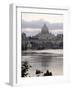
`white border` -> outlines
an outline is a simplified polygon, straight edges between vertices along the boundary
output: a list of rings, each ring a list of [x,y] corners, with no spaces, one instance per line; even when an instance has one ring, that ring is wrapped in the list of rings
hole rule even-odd
[[[10,43],[9,41],[10,46],[9,44],[10,53],[9,51],[10,54],[9,57],[10,55],[9,61],[10,59],[9,64],[9,81],[10,85],[16,85],[16,59],[17,61],[16,56],[16,6],[12,4],[11,4],[9,8],[9,10],[10,16],[9,14],[10,18],[9,21],[10,21],[9,25],[10,23],[10,28],[9,39]]]
[[[66,8],[65,9],[57,7],[55,8],[51,7],[53,8],[42,8],[36,7],[28,8],[27,6],[27,8],[22,5],[17,5],[13,4],[9,6],[11,6],[12,14],[11,12],[9,13],[13,15],[12,16],[11,18],[10,16],[11,27],[10,25],[10,30],[14,32],[12,32],[13,34],[12,36],[10,33],[10,38],[11,36],[12,44],[10,41],[10,45],[13,49],[9,51],[13,51],[11,53],[11,57],[14,59],[9,58],[11,59],[10,62],[10,70],[11,72],[12,70],[12,74],[10,71],[10,83],[12,85],[23,85],[30,84],[30,85],[35,83],[39,84],[40,83],[44,84],[47,83],[47,84],[52,83],[57,83],[68,82],[70,81],[69,76],[70,78],[69,73],[70,72],[68,72],[70,68],[69,67],[69,63],[67,55],[68,54],[67,51],[67,45],[66,47],[67,43],[67,39],[66,41],[68,35],[69,23],[69,10],[70,9]],[[53,13],[60,14],[64,14],[64,74],[63,76],[59,76],[45,77],[35,77],[21,78],[21,12],[34,12],[39,13],[37,12],[42,13]]]

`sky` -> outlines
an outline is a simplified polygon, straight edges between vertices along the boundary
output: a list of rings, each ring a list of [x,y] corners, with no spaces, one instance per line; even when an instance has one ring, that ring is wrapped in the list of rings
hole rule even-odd
[[[43,25],[46,24],[50,32],[56,35],[62,33],[63,33],[63,22],[64,20],[63,15],[49,14],[42,14],[28,13],[22,13],[22,26],[21,24],[22,28],[22,32],[25,32],[27,36],[33,36],[39,33],[40,32]]]

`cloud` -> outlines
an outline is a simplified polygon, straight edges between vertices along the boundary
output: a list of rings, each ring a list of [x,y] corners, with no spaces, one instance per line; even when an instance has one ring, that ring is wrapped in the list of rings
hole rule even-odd
[[[34,36],[42,31],[40,30],[42,29],[35,29],[25,28],[27,29],[22,29],[22,32],[26,33],[27,36]]]
[[[41,29],[44,24],[46,24],[49,29],[50,30],[63,29],[63,23],[51,23],[47,21],[45,21],[41,19],[39,20],[37,20],[33,21],[35,20],[31,21],[26,21],[22,20],[22,29],[30,28],[35,29]]]

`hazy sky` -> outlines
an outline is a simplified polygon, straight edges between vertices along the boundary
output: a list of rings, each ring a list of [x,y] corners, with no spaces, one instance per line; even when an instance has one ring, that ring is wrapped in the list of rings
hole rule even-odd
[[[63,15],[56,15],[50,14],[52,15],[48,14],[38,14],[26,13],[22,13],[22,32],[25,32],[27,36],[32,36],[40,32],[43,25],[46,24],[49,29],[50,32],[54,34],[63,33],[63,20],[64,22],[63,18],[64,20]]]

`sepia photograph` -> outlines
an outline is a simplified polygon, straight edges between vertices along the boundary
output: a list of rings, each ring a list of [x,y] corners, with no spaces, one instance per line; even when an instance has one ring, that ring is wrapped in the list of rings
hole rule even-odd
[[[21,15],[21,77],[36,77],[53,76],[59,76],[63,75],[63,30],[64,16],[62,14],[50,13],[42,13],[26,12],[22,12]]]

